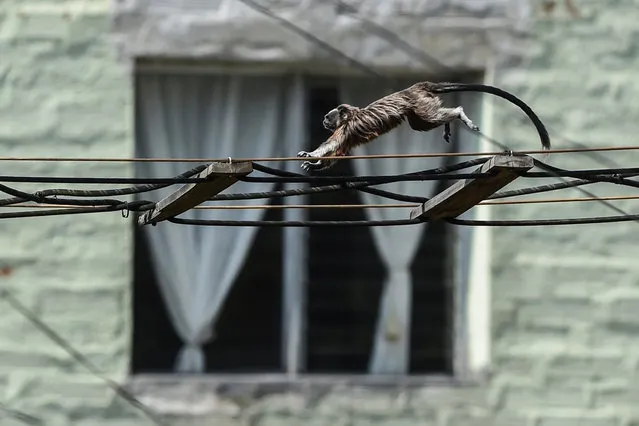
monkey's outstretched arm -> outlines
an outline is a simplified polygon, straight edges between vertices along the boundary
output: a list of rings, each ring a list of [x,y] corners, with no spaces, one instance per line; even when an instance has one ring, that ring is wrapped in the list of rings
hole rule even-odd
[[[301,165],[302,168],[307,171],[312,170],[321,170],[329,168],[337,161],[333,159],[323,159],[320,157],[331,156],[342,156],[347,155],[351,151],[345,147],[345,137],[343,126],[336,129],[334,133],[324,142],[311,152],[301,151],[297,153],[298,157],[318,158],[316,161],[304,161]]]

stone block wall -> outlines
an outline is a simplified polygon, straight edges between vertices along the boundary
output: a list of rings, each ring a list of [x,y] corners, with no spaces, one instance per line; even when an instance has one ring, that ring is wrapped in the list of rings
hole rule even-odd
[[[132,156],[132,92],[130,71],[116,60],[116,52],[109,39],[110,7],[108,1],[7,1],[0,2],[0,156],[101,157]],[[127,375],[130,340],[130,290],[132,258],[132,237],[130,223],[117,213],[0,220],[0,288],[7,290],[84,354],[109,376],[120,379]],[[4,300],[0,298],[0,423],[4,425],[42,424],[49,425],[97,424],[102,416],[116,418],[127,412],[107,388],[34,327]],[[124,163],[17,162],[2,162],[2,175],[109,176],[130,176],[132,168]],[[57,187],[62,185],[22,184],[11,184],[23,190]]]
[[[493,234],[493,264],[492,271],[494,376],[490,388],[499,395],[498,412],[508,412],[524,418],[536,426],[567,425],[594,425],[627,426],[639,424],[639,407],[632,402],[638,401],[639,323],[636,309],[639,305],[639,272],[634,261],[636,222],[543,228],[514,228],[496,229]],[[639,83],[634,76],[639,54],[637,26],[632,17],[639,9],[639,1],[623,0],[605,3],[594,1],[573,2],[557,1],[552,13],[540,13],[534,27],[535,38],[527,44],[530,55],[527,59],[497,71],[497,84],[527,100],[547,124],[556,148],[571,148],[577,142],[585,146],[611,146],[636,145],[635,136],[639,128],[635,98],[639,93]],[[619,215],[617,210],[598,202],[572,203],[502,207],[493,210],[493,217],[517,219]],[[638,151],[591,154],[562,154],[540,159],[558,167],[581,169],[609,167],[633,167],[639,160]],[[515,148],[535,147],[535,132],[523,116],[506,105],[495,109],[495,136]],[[598,184],[582,187],[599,196],[637,194],[634,190],[615,185]],[[589,197],[588,193],[572,190],[543,194],[538,197]],[[639,211],[636,201],[613,201],[613,205],[631,214]],[[572,3],[580,14],[574,18],[565,3]],[[543,179],[525,184],[543,184],[552,180]]]

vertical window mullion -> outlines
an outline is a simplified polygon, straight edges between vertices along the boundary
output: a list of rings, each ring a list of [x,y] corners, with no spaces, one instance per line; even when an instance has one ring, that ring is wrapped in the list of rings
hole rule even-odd
[[[282,353],[284,369],[288,375],[295,375],[304,369],[304,351],[305,345],[303,331],[305,327],[305,306],[306,294],[305,290],[306,276],[307,253],[306,244],[308,232],[306,228],[283,228],[283,237],[284,247],[282,260],[283,264],[283,319],[282,323],[283,343],[283,349]],[[288,221],[305,220],[305,212],[300,209],[285,209],[283,220]],[[295,199],[287,196],[286,203],[292,204]]]
[[[283,232],[283,251],[282,255],[283,269],[283,275],[282,350],[282,364],[287,375],[294,376],[305,369],[305,339],[304,333],[306,321],[305,309],[306,303],[307,261],[307,253],[308,229],[302,228],[284,227]],[[305,112],[307,108],[306,79],[299,75],[294,75],[295,82],[298,92],[294,92],[294,96],[299,96],[291,101],[301,103],[300,108],[293,112],[304,112],[301,116],[286,118],[285,123],[290,122],[298,126],[292,130],[297,136],[293,137],[287,137],[285,149],[287,153],[297,152],[301,149],[300,144],[304,142],[304,137],[307,133],[307,120]],[[303,209],[284,209],[283,216],[283,221],[302,221],[306,219],[308,213]],[[282,198],[283,204],[288,205],[306,202],[306,196],[296,196]],[[284,162],[283,166],[287,171],[299,172],[299,163],[295,161]],[[284,183],[284,189],[292,189],[305,186],[298,183]]]

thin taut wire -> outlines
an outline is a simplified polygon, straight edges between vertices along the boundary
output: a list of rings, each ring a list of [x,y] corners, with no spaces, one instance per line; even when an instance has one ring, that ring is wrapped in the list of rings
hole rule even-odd
[[[332,208],[337,209],[360,208],[416,208],[422,204],[410,203],[405,203],[399,204],[302,204],[280,205],[203,205],[192,207],[196,210],[221,210],[278,209],[327,209]],[[627,195],[629,196],[614,196],[567,198],[534,199],[526,200],[490,201],[482,201],[477,204],[484,205],[508,205],[531,204],[554,203],[581,202],[588,202],[604,200],[608,201],[623,200],[638,200],[639,196]],[[78,207],[73,205],[58,205],[57,204],[21,204],[1,206],[0,208],[37,208],[70,209]],[[104,212],[112,212],[120,210],[104,210]]]
[[[33,162],[121,162],[125,163],[132,162],[163,162],[174,163],[181,162],[185,163],[194,162],[208,163],[217,162],[233,163],[244,162],[269,162],[292,161],[307,161],[308,157],[266,157],[244,158],[165,158],[151,157],[147,158],[89,157],[13,157],[6,156],[0,157],[0,161]],[[429,158],[504,155],[505,151],[495,151],[491,152],[452,152],[405,154],[385,154],[338,156],[327,156],[321,158],[342,160],[351,159],[381,159],[404,158]],[[566,148],[546,150],[534,150],[508,151],[514,154],[556,154],[586,152],[639,150],[639,146],[610,146],[608,147],[576,148]]]

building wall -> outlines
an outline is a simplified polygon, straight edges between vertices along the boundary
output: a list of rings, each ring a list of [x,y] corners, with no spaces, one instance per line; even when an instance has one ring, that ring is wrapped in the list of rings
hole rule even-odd
[[[255,386],[222,379],[190,384],[199,390],[185,399],[182,384],[169,378],[166,386],[145,391],[143,383],[136,383],[138,393],[158,397],[145,402],[175,415],[173,425],[240,424],[272,425],[323,424],[429,425],[634,426],[639,424],[637,369],[639,365],[639,323],[634,315],[639,304],[639,271],[633,261],[634,223],[593,226],[495,229],[492,234],[492,371],[489,380],[476,384],[448,384],[379,386],[309,382]],[[116,156],[132,154],[131,74],[124,62],[118,62],[110,36],[109,2],[30,2],[4,2],[0,8],[0,134],[3,155]],[[112,377],[120,380],[127,373],[130,332],[129,292],[132,254],[130,224],[117,214],[0,221],[0,259],[4,272],[1,283]],[[547,121],[556,147],[568,147],[557,135],[567,135],[587,145],[632,144],[639,129],[634,101],[639,91],[634,72],[639,61],[635,20],[639,0],[604,1],[577,2],[581,16],[572,19],[560,0],[552,16],[536,15],[531,28],[534,38],[522,45],[528,55],[525,61],[499,60],[494,83],[520,95]],[[31,415],[47,425],[144,425],[152,423],[109,391],[1,300],[4,307],[0,312],[2,406]],[[501,100],[495,101],[492,135],[515,148],[536,148],[537,142],[530,123],[513,107]],[[47,163],[4,163],[3,174],[108,175],[127,176],[132,168],[123,164]],[[596,203],[490,208],[494,217],[517,219],[616,213]],[[553,155],[547,161],[571,168],[601,166],[584,155]],[[607,154],[626,167],[635,163],[636,153]],[[621,188],[589,187],[598,194],[629,193]],[[196,402],[189,416],[179,402]],[[14,416],[2,424],[30,424]],[[466,7],[481,17],[486,9]],[[632,211],[632,202],[616,204]]]
[[[566,425],[602,425],[629,426],[639,424],[638,391],[639,332],[637,312],[639,305],[639,272],[634,261],[636,222],[544,228],[511,228],[494,230],[492,247],[493,353],[495,374],[490,386],[496,412],[521,413],[541,426]],[[530,59],[498,72],[497,83],[530,102],[549,126],[555,148],[572,147],[563,136],[587,146],[616,146],[636,144],[638,106],[634,100],[639,93],[639,83],[633,75],[639,61],[636,24],[631,17],[639,6],[636,0],[623,0],[612,2],[574,2],[582,16],[572,19],[560,1],[553,15],[538,20],[535,26],[536,41],[529,46]],[[616,211],[598,202],[501,207],[492,211],[494,217],[519,219],[619,215]],[[495,110],[497,138],[518,148],[535,147],[534,130],[508,105]],[[623,166],[632,167],[639,159],[636,150],[614,153],[601,153],[603,159],[583,154],[552,155],[545,160],[555,166],[577,169]],[[637,194],[631,190],[614,185],[599,184],[583,187],[598,195]],[[587,197],[583,192],[573,190],[543,194],[539,197]],[[638,211],[635,201],[614,201],[614,205],[632,213]],[[527,184],[543,184],[530,179]]]
[[[131,77],[129,70],[116,60],[116,54],[108,35],[110,20],[109,1],[5,1],[0,2],[0,149],[2,156],[127,157],[133,153]],[[131,224],[117,213],[6,220],[0,221],[0,288],[7,290],[110,376],[119,380],[127,374],[130,333],[130,292],[132,251]],[[101,417],[116,418],[130,411],[101,383],[26,320],[4,300],[0,298],[0,372],[1,395],[0,423],[7,425],[39,424],[48,425],[96,424]],[[118,163],[2,162],[2,175],[130,176],[131,166]],[[67,186],[9,184],[21,189]],[[33,417],[22,420],[3,409],[20,411]]]

